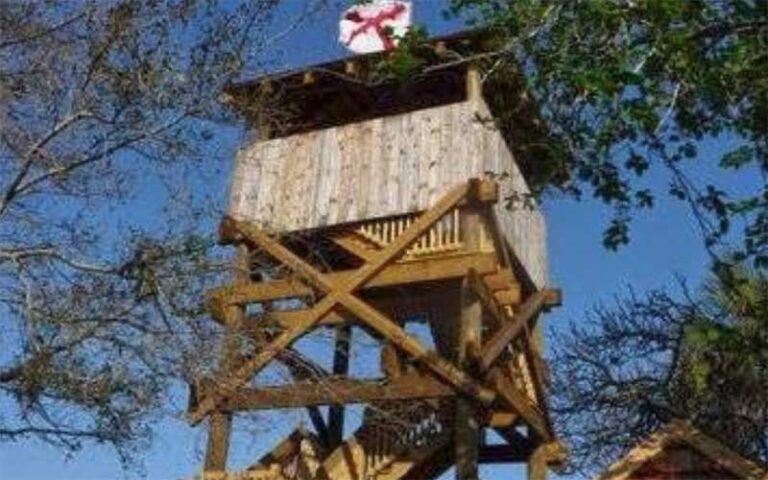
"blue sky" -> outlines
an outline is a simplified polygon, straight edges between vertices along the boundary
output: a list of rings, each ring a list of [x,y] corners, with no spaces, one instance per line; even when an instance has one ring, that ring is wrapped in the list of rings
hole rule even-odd
[[[549,329],[556,330],[571,321],[579,321],[590,306],[598,302],[610,302],[630,285],[637,291],[675,285],[675,275],[686,277],[695,285],[704,275],[708,260],[693,220],[682,203],[662,197],[653,211],[638,215],[633,224],[631,244],[617,252],[609,252],[601,247],[601,236],[610,212],[589,198],[581,202],[555,196],[547,199],[544,208],[549,231],[548,238],[551,284],[564,290],[565,305],[545,318]],[[29,479],[117,479],[136,476],[123,473],[111,450],[105,447],[89,447],[69,458],[61,452],[34,440],[5,444],[0,451],[0,480]],[[157,437],[145,455],[145,471],[140,476],[152,479],[188,478],[199,470],[205,438],[203,430],[189,428],[183,418],[187,392],[179,392],[173,405],[167,406],[167,415],[159,416],[156,427]],[[272,68],[287,68],[343,56],[345,51],[336,43],[336,23],[341,6],[335,9],[331,1],[331,8],[277,39],[271,47]],[[297,415],[261,415],[252,432],[233,440],[232,461],[233,465],[243,465],[267,449],[295,426]],[[223,160],[208,182],[210,194],[223,203],[226,199],[228,178],[239,136],[227,131],[220,139]],[[440,0],[415,1],[415,20],[429,24],[431,33],[439,33],[457,26],[442,21],[439,14]],[[494,479],[525,478],[522,469],[494,467],[483,470],[483,478]],[[288,0],[277,18],[278,25],[299,14],[302,1]],[[653,186],[663,189],[667,179],[660,173],[646,179]],[[722,142],[710,141],[705,150],[714,157],[723,147]],[[148,204],[135,206],[150,214],[157,205]],[[739,186],[743,179],[735,178],[733,184]],[[276,24],[275,32],[282,31]]]

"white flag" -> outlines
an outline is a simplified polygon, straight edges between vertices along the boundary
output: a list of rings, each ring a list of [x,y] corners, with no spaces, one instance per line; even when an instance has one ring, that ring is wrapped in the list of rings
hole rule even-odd
[[[371,2],[353,6],[345,11],[340,21],[340,32],[339,41],[352,51],[361,54],[393,49],[397,44],[399,38],[408,31],[411,23],[411,2],[396,0],[375,0]]]

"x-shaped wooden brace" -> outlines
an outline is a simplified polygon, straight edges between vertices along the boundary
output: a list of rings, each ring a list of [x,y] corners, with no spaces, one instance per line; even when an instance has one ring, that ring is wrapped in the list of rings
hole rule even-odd
[[[560,303],[560,291],[544,289],[533,293],[520,307],[515,315],[510,317],[505,310],[496,304],[492,294],[474,271],[470,270],[468,277],[468,283],[486,310],[495,317],[501,326],[497,332],[483,345],[483,350],[478,362],[481,373],[486,374],[499,391],[508,391],[513,396],[517,411],[545,440],[553,440],[551,421],[547,415],[542,416],[536,408],[528,402],[527,398],[516,392],[511,382],[494,366],[497,362],[508,345],[516,339],[522,332],[528,332],[528,324],[545,306]],[[541,376],[538,372],[534,375],[537,389],[537,395],[542,396],[538,388]],[[531,349],[530,338],[526,338],[526,349]],[[540,365],[531,363],[531,368],[536,370]]]
[[[357,297],[353,293],[406,250],[425,232],[453,208],[465,200],[475,201],[484,197],[489,192],[496,192],[496,186],[491,182],[474,179],[453,189],[421,216],[389,245],[375,255],[352,275],[336,284],[328,280],[324,275],[258,228],[242,223],[231,224],[247,239],[284,264],[312,286],[326,293],[325,297],[311,309],[311,313],[283,332],[231,374],[229,378],[218,384],[217,393],[202,399],[188,417],[191,423],[197,423],[218,406],[222,399],[242,385],[264,368],[276,355],[314,327],[337,306],[341,306],[455,388],[489,406],[497,396],[496,392],[481,385],[459,368],[426,349],[419,341],[409,335],[397,324]],[[501,396],[509,401],[508,396]]]

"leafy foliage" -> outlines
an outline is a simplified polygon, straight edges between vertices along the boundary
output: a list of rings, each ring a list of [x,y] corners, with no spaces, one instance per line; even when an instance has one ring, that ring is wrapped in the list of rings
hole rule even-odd
[[[0,442],[31,436],[74,450],[88,440],[115,445],[125,461],[149,438],[148,424],[172,382],[188,378],[207,365],[211,331],[196,321],[202,317],[201,291],[222,270],[221,259],[211,255],[210,224],[205,223],[207,203],[194,186],[215,161],[218,147],[212,140],[210,120],[222,116],[217,99],[221,86],[239,72],[250,49],[259,47],[257,27],[267,20],[273,1],[249,1],[222,7],[216,2],[183,0],[162,2],[117,0],[108,2],[0,2],[0,241],[0,317],[3,323],[0,363],[0,395],[5,409],[0,417]]]
[[[555,381],[555,410],[566,438],[572,443],[574,466],[579,469],[593,471],[619,457],[620,453],[673,418],[686,418],[748,457],[765,462],[768,458],[768,411],[764,399],[768,381],[768,278],[758,272],[741,271],[726,281],[717,276],[696,295],[677,299],[662,290],[640,297],[633,294],[618,301],[614,308],[597,307],[587,323],[572,326],[558,338],[553,364],[557,366]]]
[[[688,1],[666,0],[607,0],[579,1],[529,0],[452,0],[448,14],[464,16],[470,24],[493,28],[503,40],[495,64],[518,63],[555,137],[566,147],[560,162],[552,165],[561,174],[551,176],[562,189],[579,196],[585,188],[599,199],[615,207],[615,215],[605,235],[604,244],[613,249],[629,241],[629,225],[633,210],[651,208],[658,191],[648,190],[640,179],[655,167],[662,167],[669,175],[668,193],[690,204],[700,223],[708,249],[721,254],[737,223],[740,227],[737,258],[751,258],[756,266],[768,266],[768,75],[768,5],[764,0]],[[717,178],[737,169],[754,184],[729,194]],[[700,151],[702,140],[715,139],[727,150],[710,162],[712,152]],[[717,180],[699,182],[709,175]]]
[[[418,73],[425,64],[423,57],[423,53],[424,45],[428,37],[427,31],[424,27],[414,26],[403,36],[399,40],[398,47],[392,51],[383,59],[375,65],[374,77],[379,81],[385,80],[403,82],[413,77],[414,74]]]

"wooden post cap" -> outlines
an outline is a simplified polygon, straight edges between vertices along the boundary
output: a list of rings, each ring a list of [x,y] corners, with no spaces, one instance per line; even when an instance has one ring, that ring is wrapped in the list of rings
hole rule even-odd
[[[236,220],[229,216],[225,216],[220,223],[219,228],[219,243],[222,245],[229,245],[241,242],[243,237]]]
[[[470,193],[469,198],[473,201],[484,203],[496,203],[499,199],[499,187],[497,181],[486,179],[473,178],[469,180],[470,186]]]

